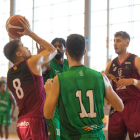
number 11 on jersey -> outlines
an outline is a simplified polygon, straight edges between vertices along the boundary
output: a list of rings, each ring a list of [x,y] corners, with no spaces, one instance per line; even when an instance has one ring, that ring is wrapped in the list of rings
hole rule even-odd
[[[79,113],[81,119],[82,118],[88,117],[91,118],[96,118],[97,116],[97,114],[94,110],[94,99],[93,90],[88,90],[86,93],[86,97],[90,98],[89,99],[89,105],[90,111],[91,112],[87,113],[83,105],[82,100],[82,94],[81,90],[77,90],[76,95],[77,98],[79,98],[80,105],[81,109],[81,113]]]

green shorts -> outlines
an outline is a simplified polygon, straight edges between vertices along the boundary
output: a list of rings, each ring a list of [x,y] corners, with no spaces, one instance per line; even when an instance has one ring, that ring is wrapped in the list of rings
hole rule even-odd
[[[69,135],[65,133],[61,124],[60,125],[60,140],[70,140],[68,136]]]
[[[10,115],[11,117],[11,111],[7,111],[5,112],[0,114],[0,125],[2,125],[6,126],[11,125],[11,121],[12,122]]]
[[[48,132],[49,140],[60,140],[60,123],[58,119],[53,117],[53,118],[48,120],[47,118],[48,126]]]

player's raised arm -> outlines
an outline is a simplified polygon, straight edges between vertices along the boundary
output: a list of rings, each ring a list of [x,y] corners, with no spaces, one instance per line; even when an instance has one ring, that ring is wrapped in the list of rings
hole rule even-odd
[[[106,90],[106,100],[118,111],[122,111],[124,107],[123,102],[122,101],[112,88],[112,87],[108,79],[105,74],[102,74],[103,76],[104,81]]]
[[[29,36],[39,44],[39,45],[45,50],[40,53],[36,55],[35,55],[28,59],[28,62],[29,66],[34,74],[41,75],[42,75],[42,65],[46,64],[52,60],[57,53],[56,49],[49,43],[41,38],[31,31],[29,22],[28,21],[26,18],[21,18],[20,21],[24,28],[24,31],[22,32],[17,32],[21,35],[27,35]]]
[[[22,32],[17,32],[21,35],[28,35],[29,36],[34,40],[41,46],[46,50],[51,51],[52,51],[56,48],[52,47],[54,46],[52,45],[43,39],[41,38],[31,31],[30,25],[27,19],[26,18],[22,18],[21,17],[20,22],[23,26],[24,27],[24,31]]]

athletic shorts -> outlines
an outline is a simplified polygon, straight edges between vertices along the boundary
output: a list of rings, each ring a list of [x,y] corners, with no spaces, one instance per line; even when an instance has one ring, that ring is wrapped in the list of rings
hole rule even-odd
[[[140,140],[140,101],[138,100],[134,100],[132,101],[125,101],[124,104],[124,110],[122,112],[118,112],[111,108],[110,113],[109,121],[108,136],[108,140],[125,140],[128,131],[130,139],[131,140]]]
[[[47,131],[47,122],[45,118],[41,119],[43,118],[24,118],[22,117],[18,119],[17,126],[17,132],[18,136],[20,139],[21,140],[49,140]]]
[[[9,111],[7,111],[1,114],[0,115],[0,125],[8,126],[11,125],[12,120],[11,119],[11,110]]]
[[[54,117],[51,119],[47,119],[48,125],[48,132],[49,140],[60,140],[60,123],[58,119]]]
[[[68,136],[65,132],[61,124],[60,125],[60,140],[70,140]]]

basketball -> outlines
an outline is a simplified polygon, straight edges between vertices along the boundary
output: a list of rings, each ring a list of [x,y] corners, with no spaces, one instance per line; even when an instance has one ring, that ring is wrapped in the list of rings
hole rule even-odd
[[[18,38],[22,36],[23,35],[20,35],[16,32],[23,32],[24,30],[23,26],[22,25],[19,20],[21,17],[24,18],[23,16],[19,15],[14,15],[12,16],[7,20],[6,25],[6,29],[9,34],[14,37],[17,37]]]

